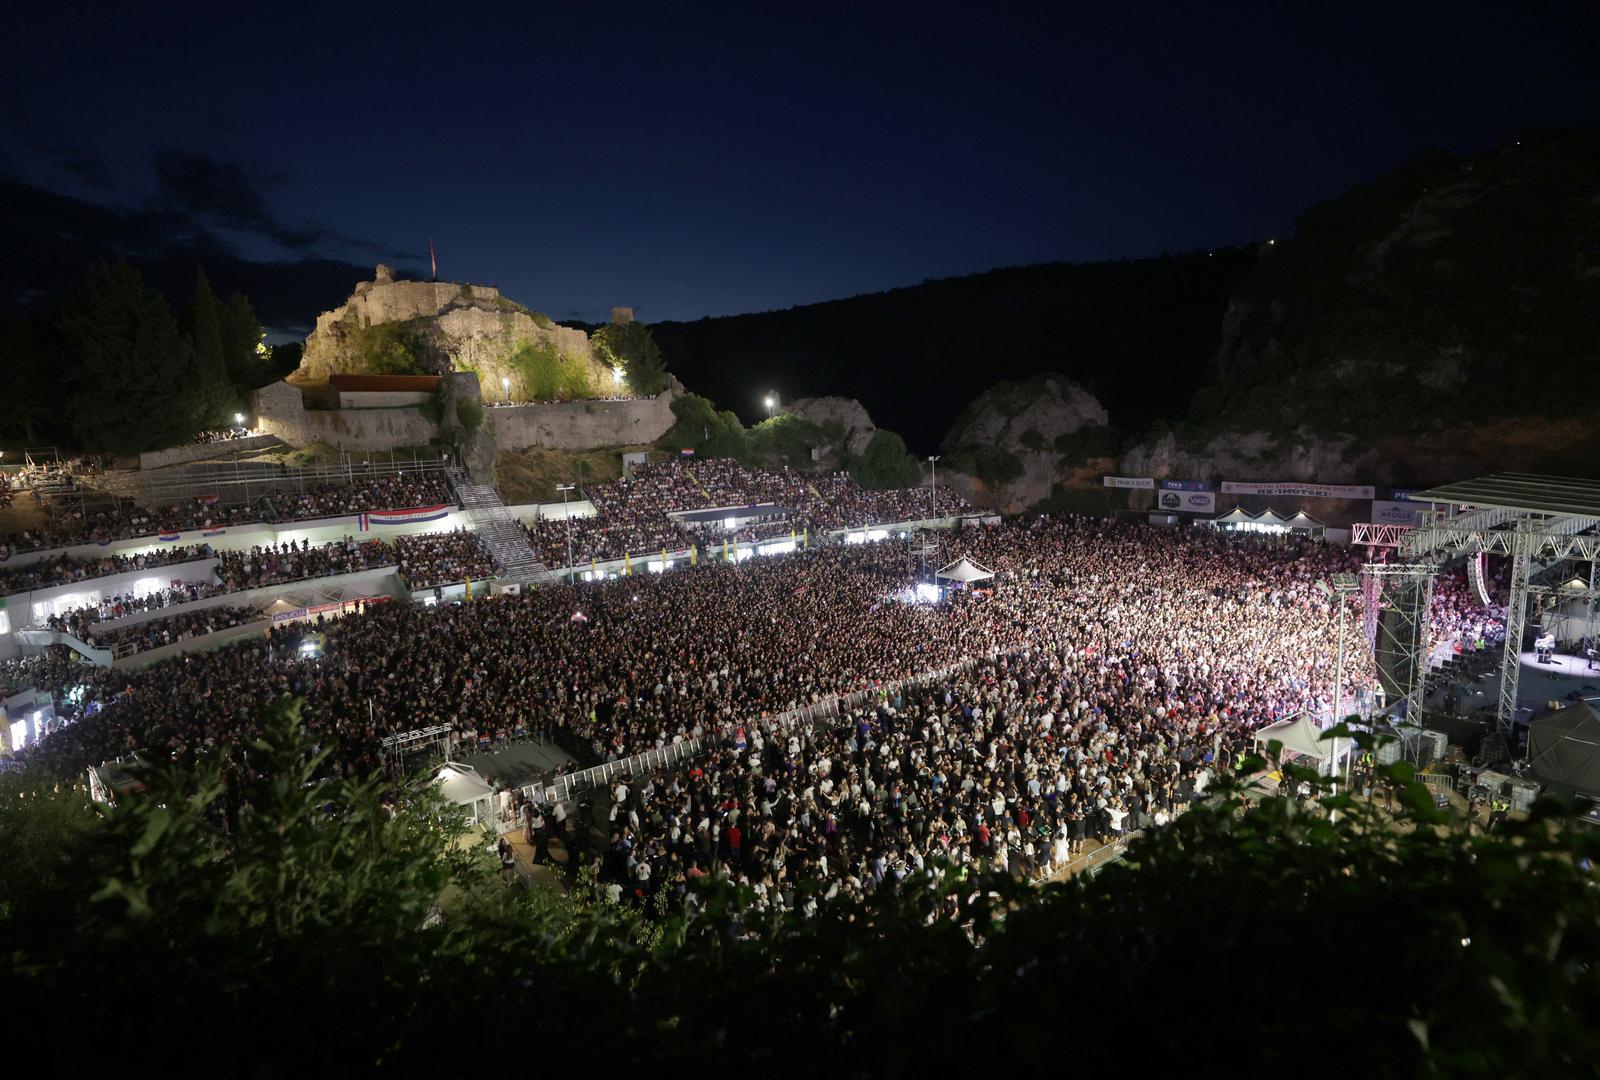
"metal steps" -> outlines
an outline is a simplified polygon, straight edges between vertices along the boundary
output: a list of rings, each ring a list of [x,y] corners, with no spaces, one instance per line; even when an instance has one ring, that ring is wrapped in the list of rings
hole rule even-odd
[[[464,510],[473,524],[473,529],[489,554],[500,582],[524,587],[558,581],[560,577],[539,560],[520,525],[509,513],[493,486],[472,482],[461,469],[453,467],[448,470],[451,482]]]

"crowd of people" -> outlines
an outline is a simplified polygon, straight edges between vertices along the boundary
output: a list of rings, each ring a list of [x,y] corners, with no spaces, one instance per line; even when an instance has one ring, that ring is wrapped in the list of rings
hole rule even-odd
[[[570,530],[565,519],[542,519],[524,527],[540,559],[548,565],[566,565],[569,540],[575,565],[681,549],[691,544],[777,537],[804,530],[814,536],[818,530],[955,516],[973,509],[956,493],[947,489],[918,488],[874,491],[860,487],[846,472],[815,477],[787,468],[776,470],[746,468],[731,458],[668,461],[632,465],[630,477],[588,486],[585,490],[597,512],[592,517],[572,519]],[[755,507],[764,503],[783,511],[783,521],[726,532],[720,522],[688,528],[672,515],[688,511],[728,507]]]
[[[118,620],[133,615],[188,603],[230,591],[225,585],[206,581],[175,581],[169,585],[138,594],[130,592],[111,595],[100,600],[49,616],[43,625],[82,637],[89,627],[101,622]]]
[[[458,528],[446,533],[434,533],[398,537],[393,543],[401,577],[412,590],[486,579],[493,576],[493,567],[490,555],[474,532]]]
[[[45,674],[61,686],[84,684],[75,721],[38,748],[39,756],[72,769],[138,748],[182,760],[222,742],[247,747],[272,699],[302,695],[304,723],[336,748],[336,767],[353,773],[380,767],[382,735],[444,723],[460,733],[519,728],[566,746],[584,761],[614,760],[707,732],[720,740],[714,755],[636,778],[618,804],[607,874],[629,889],[719,867],[762,887],[772,905],[809,879],[836,895],[863,892],[933,854],[1039,874],[1086,837],[1169,815],[1214,759],[1239,753],[1260,725],[1331,700],[1335,618],[1315,582],[1355,565],[1356,555],[1307,543],[1259,546],[1202,532],[1045,517],[945,536],[939,558],[967,554],[998,571],[990,589],[962,592],[940,606],[908,601],[909,564],[901,544],[820,547],[786,558],[727,564],[451,605],[383,605],[327,626],[321,656],[307,660],[297,644],[314,623],[141,670],[106,672],[54,658]],[[765,728],[762,717],[990,656],[975,668],[814,725],[785,731]],[[1372,679],[1365,665],[1346,659],[1347,687]]]
[[[1446,658],[1463,656],[1499,648],[1505,641],[1505,609],[1503,603],[1482,604],[1470,585],[1466,568],[1459,566],[1442,572],[1434,578],[1432,610],[1432,638],[1434,645],[1434,655]]]
[[[252,437],[260,433],[242,426],[236,426],[228,428],[200,431],[184,443],[178,445],[186,446],[197,445],[206,445],[234,441]]]
[[[313,547],[308,540],[256,546],[247,551],[223,551],[218,553],[217,577],[224,591],[238,591],[305,579],[348,573],[394,564],[397,559],[396,551],[377,539],[358,542],[349,535],[340,540]]]
[[[364,478],[347,484],[321,483],[301,491],[286,476],[275,490],[268,490],[265,479],[248,502],[223,502],[220,495],[208,494],[147,507],[130,498],[95,489],[73,492],[33,493],[49,513],[49,524],[6,534],[0,554],[88,543],[105,543],[124,538],[220,528],[272,519],[280,522],[346,515],[368,511],[454,504],[454,497],[442,472],[413,471],[386,477]]]
[[[164,567],[211,557],[212,551],[207,543],[167,547],[134,555],[113,555],[84,558],[74,558],[63,554],[13,568],[0,567],[0,597],[129,572]]]
[[[87,622],[62,627],[91,646],[109,648],[117,656],[125,656],[208,635],[233,627],[263,620],[263,613],[256,608],[223,605],[179,613],[168,617],[102,630]],[[95,671],[114,670],[102,668]]]

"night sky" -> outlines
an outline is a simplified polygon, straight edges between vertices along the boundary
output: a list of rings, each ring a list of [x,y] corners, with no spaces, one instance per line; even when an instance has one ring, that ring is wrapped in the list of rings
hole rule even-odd
[[[1110,5],[1049,12],[807,5],[783,19],[751,5],[699,12],[678,4],[634,12],[588,6],[362,5],[359,16],[273,5],[240,20],[233,5],[86,5],[68,1],[28,5],[7,17],[0,176],[5,185],[3,295],[13,303],[57,288],[49,246],[77,253],[109,246],[142,258],[206,258],[214,276],[245,284],[275,328],[304,328],[381,259],[422,275],[431,234],[445,279],[487,282],[557,318],[601,319],[617,303],[652,321],[777,308],[1005,265],[1146,255],[1288,235],[1298,214],[1430,146],[1476,152],[1526,126],[1581,123],[1600,117],[1600,74],[1592,4],[1445,5],[1407,13],[1348,5],[1187,6],[1183,14]]]

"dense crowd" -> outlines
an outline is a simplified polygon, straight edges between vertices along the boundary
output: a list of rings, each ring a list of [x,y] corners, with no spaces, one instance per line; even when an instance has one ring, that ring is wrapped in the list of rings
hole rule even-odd
[[[212,557],[211,548],[206,543],[163,548],[135,555],[114,555],[76,559],[63,554],[14,568],[0,568],[0,596],[4,596],[123,573],[173,565]]]
[[[1465,567],[1456,567],[1440,573],[1434,580],[1432,611],[1432,630],[1433,654],[1436,658],[1470,654],[1500,647],[1505,639],[1505,609],[1503,604],[1482,605],[1471,588]]]
[[[967,552],[999,571],[992,592],[973,591],[936,607],[907,602],[908,564],[900,545],[816,549],[790,558],[698,569],[434,608],[390,604],[332,625],[322,658],[305,662],[296,647],[303,628],[280,628],[261,641],[130,672],[56,671],[57,680],[89,682],[83,701],[107,706],[50,739],[40,753],[76,766],[145,745],[181,758],[220,741],[249,741],[268,701],[282,694],[304,694],[306,723],[339,743],[338,762],[349,771],[376,767],[381,734],[443,722],[462,732],[519,727],[561,742],[589,760],[615,759],[704,731],[719,731],[803,704],[989,655],[1030,653],[1002,669],[1007,680],[1028,665],[1047,664],[1023,699],[1043,706],[1038,717],[1017,716],[984,693],[981,674],[951,688],[952,699],[1027,727],[1052,712],[1051,739],[1063,739],[1063,708],[1074,717],[1071,742],[1088,750],[1099,735],[1120,747],[1138,731],[1155,732],[1172,754],[1202,755],[1214,739],[1235,751],[1260,724],[1329,698],[1332,678],[1332,617],[1313,582],[1352,564],[1353,556],[1320,548],[1229,543],[1207,535],[1070,519],[1037,519],[947,537],[943,555]],[[944,718],[941,738],[971,737],[986,762],[996,739]],[[1039,760],[1046,750],[1011,733],[1012,744]],[[913,720],[932,722],[928,705],[910,701]],[[743,781],[734,775],[716,784],[731,792]],[[755,833],[764,823],[752,816],[739,826]],[[1368,674],[1350,665],[1352,683]]]
[[[116,656],[133,654],[218,632],[232,627],[262,620],[264,616],[259,609],[224,605],[211,607],[106,630],[98,630],[88,623],[67,627],[70,632],[92,646],[110,648]]]
[[[205,445],[239,440],[252,437],[259,433],[242,426],[236,426],[230,428],[200,431],[180,446]]]
[[[205,495],[151,507],[97,489],[79,496],[68,494],[35,495],[51,512],[49,526],[8,534],[0,554],[85,543],[106,543],[118,539],[200,529],[212,529],[273,519],[281,522],[352,514],[371,510],[398,509],[451,504],[455,501],[443,473],[417,471],[386,477],[362,479],[348,484],[323,483],[306,490],[289,490],[287,478],[279,490],[267,492],[247,503],[224,505],[217,495]]]
[[[805,530],[815,536],[816,530],[954,516],[973,509],[959,495],[946,489],[863,490],[846,472],[813,477],[788,468],[773,470],[744,468],[736,460],[719,458],[632,465],[631,477],[589,486],[586,491],[597,511],[592,518],[573,518],[570,533],[573,562],[579,564],[681,549],[693,542],[718,544],[725,540],[767,539]],[[686,527],[670,515],[687,511],[729,507],[756,507],[764,503],[783,513],[783,520],[727,532],[719,522]],[[540,559],[549,565],[567,565],[569,530],[565,519],[542,519],[524,527]]]
[[[446,533],[435,533],[398,537],[395,542],[395,553],[401,578],[412,590],[485,579],[493,576],[492,560],[475,532],[456,529]]]
[[[252,547],[249,551],[226,551],[218,553],[217,575],[225,591],[237,591],[299,580],[354,572],[394,564],[397,554],[380,540],[357,541],[348,535],[341,540],[314,547],[306,540]]]
[[[132,615],[191,602],[230,591],[225,585],[204,581],[175,581],[169,585],[136,595],[131,592],[111,595],[95,602],[49,616],[44,622],[49,628],[66,632],[82,637],[89,627],[101,622],[117,620]]]

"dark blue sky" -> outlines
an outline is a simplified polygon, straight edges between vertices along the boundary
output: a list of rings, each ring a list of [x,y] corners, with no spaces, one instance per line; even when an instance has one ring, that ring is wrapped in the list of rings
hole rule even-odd
[[[650,321],[775,308],[1012,264],[1147,255],[1288,234],[1299,213],[1431,145],[1474,152],[1526,125],[1565,125],[1600,118],[1594,4],[1389,6],[1287,4],[1054,10],[806,5],[778,18],[751,4],[728,8],[461,5],[259,8],[244,19],[223,5],[152,13],[150,5],[86,5],[68,0],[10,14],[0,82],[4,95],[2,170],[15,180],[138,218],[146,245],[186,238],[254,260],[404,260],[421,269],[431,233],[445,279],[485,282],[558,317],[600,318],[615,303]]]

